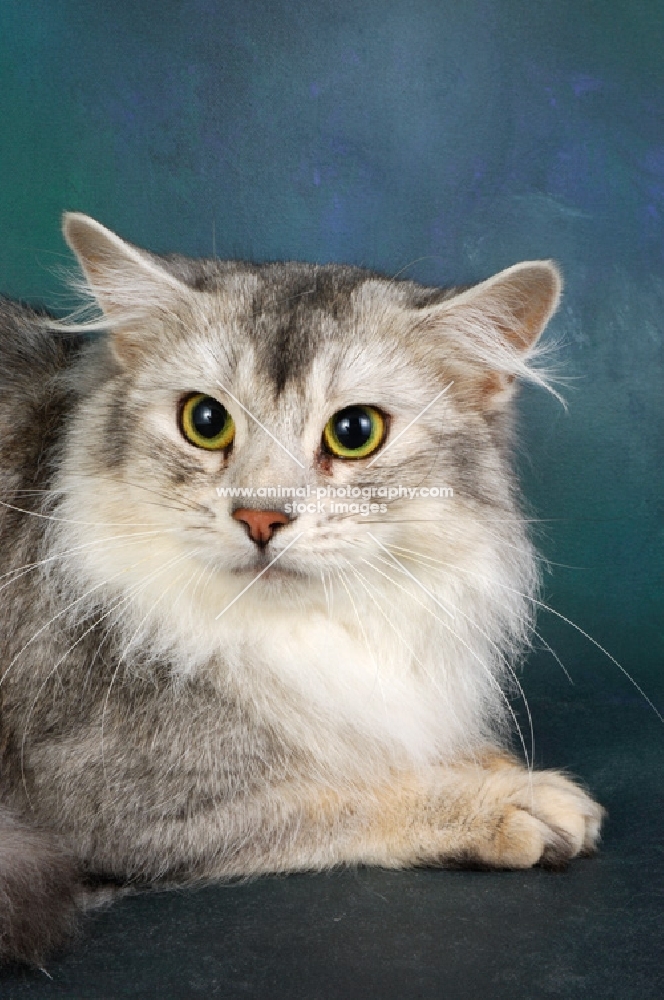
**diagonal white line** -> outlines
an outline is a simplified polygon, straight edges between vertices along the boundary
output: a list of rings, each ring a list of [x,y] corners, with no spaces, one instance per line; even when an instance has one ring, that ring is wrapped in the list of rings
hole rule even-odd
[[[268,565],[261,570],[239,594],[214,618],[217,620],[259,580],[285,553],[302,535],[305,532],[299,532],[274,558]]]
[[[220,382],[216,380],[221,389],[266,433],[270,436],[281,449],[299,466],[303,469],[305,468],[304,464],[287,448],[283,445],[267,427],[249,410]]]
[[[449,384],[434,397],[406,426],[395,437],[390,440],[384,448],[380,449],[372,459],[367,464],[365,468],[369,468],[378,458],[383,456],[388,449],[415,423],[445,394],[454,383],[453,379]]]

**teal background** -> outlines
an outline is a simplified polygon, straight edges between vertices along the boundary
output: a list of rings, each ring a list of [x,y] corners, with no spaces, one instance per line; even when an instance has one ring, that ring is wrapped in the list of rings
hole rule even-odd
[[[552,561],[544,599],[610,650],[664,714],[664,419],[664,6],[660,0],[321,0],[218,0],[1,0],[0,19],[0,289],[60,310],[70,305],[60,271],[70,263],[58,231],[62,208],[87,211],[127,238],[154,250],[271,259],[346,261],[439,284],[475,281],[523,258],[553,257],[563,268],[567,292],[549,335],[561,340],[559,359],[568,410],[538,390],[521,396],[522,442],[519,459],[542,550]],[[524,685],[533,709],[539,763],[566,765],[583,775],[612,810],[604,857],[615,859],[613,896],[600,880],[586,891],[635,920],[633,847],[646,838],[651,866],[660,858],[664,726],[619,669],[570,626],[544,613],[539,626],[575,680],[571,687],[552,658],[535,653],[525,670]],[[570,996],[586,996],[588,954],[575,936],[582,917],[569,936]],[[614,965],[593,974],[606,996],[632,996],[624,983],[612,993]],[[648,977],[635,981],[634,996],[659,995]],[[536,995],[569,995],[551,986]]]

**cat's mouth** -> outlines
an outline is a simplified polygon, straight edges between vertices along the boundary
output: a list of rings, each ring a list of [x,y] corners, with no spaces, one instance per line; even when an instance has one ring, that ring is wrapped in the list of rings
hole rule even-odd
[[[254,557],[243,564],[231,568],[230,572],[235,576],[253,576],[258,583],[258,577],[262,581],[272,580],[302,578],[306,575],[299,569],[287,564],[285,560],[275,561],[274,555],[266,552],[258,552]]]

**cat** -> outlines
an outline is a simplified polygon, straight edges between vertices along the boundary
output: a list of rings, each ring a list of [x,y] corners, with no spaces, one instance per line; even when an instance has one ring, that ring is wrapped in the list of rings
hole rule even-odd
[[[539,571],[511,469],[513,399],[518,378],[548,385],[537,363],[539,337],[558,304],[562,281],[552,261],[522,262],[473,287],[441,290],[347,266],[195,260],[139,250],[87,216],[68,212],[62,231],[82,270],[82,288],[99,310],[62,321],[5,299],[0,305],[0,471],[0,956],[37,964],[73,934],[79,912],[125,885],[163,885],[359,863],[391,867],[465,865],[495,868],[557,867],[597,846],[603,810],[576,782],[554,771],[534,771],[509,696],[519,688],[516,666],[528,647]],[[518,731],[524,763],[510,749],[510,732]]]

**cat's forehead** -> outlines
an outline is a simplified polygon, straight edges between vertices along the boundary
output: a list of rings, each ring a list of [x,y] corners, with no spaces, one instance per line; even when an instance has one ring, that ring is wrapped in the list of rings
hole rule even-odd
[[[442,299],[447,293],[403,281],[394,281],[361,268],[339,265],[316,265],[300,263],[279,263],[259,265],[226,262],[188,261],[186,275],[180,274],[196,292],[201,292],[221,321],[226,335],[236,339],[240,348],[249,348],[258,374],[271,380],[278,394],[288,385],[304,386],[315,362],[326,356],[333,370],[361,354],[365,363],[373,356],[377,365],[384,352],[385,343],[398,348],[408,323],[407,313]]]

